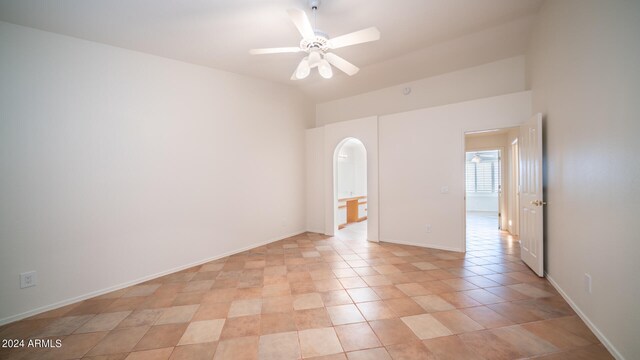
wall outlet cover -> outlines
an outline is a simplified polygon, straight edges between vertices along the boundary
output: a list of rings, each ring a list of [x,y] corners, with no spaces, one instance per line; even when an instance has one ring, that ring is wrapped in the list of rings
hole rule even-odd
[[[25,272],[20,274],[20,288],[26,288],[36,286],[37,282],[37,276],[36,271],[28,271],[30,272]]]

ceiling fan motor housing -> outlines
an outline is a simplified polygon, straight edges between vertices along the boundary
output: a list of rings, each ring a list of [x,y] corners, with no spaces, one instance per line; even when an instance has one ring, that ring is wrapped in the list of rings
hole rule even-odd
[[[318,49],[325,53],[328,49],[329,51],[328,44],[328,36],[324,33],[319,31],[315,31],[316,36],[311,39],[302,39],[300,43],[300,48],[305,51],[309,52],[314,49]]]

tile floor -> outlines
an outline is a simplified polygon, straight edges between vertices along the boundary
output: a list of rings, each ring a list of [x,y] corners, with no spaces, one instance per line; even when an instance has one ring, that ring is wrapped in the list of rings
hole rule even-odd
[[[52,311],[0,327],[0,339],[61,339],[62,347],[55,349],[0,349],[2,359],[296,359],[512,359],[537,357],[547,359],[610,359],[610,355],[548,282],[535,276],[519,259],[519,246],[516,240],[495,228],[491,219],[470,216],[468,250],[466,254],[383,243],[379,244],[307,233]]]

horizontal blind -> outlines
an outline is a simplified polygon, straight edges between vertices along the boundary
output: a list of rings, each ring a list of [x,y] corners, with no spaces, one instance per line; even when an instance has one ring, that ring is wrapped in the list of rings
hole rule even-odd
[[[499,160],[482,160],[482,162],[476,163],[469,161],[466,162],[466,175],[465,184],[467,192],[486,193],[495,193],[499,192],[500,188],[501,175],[500,172]]]

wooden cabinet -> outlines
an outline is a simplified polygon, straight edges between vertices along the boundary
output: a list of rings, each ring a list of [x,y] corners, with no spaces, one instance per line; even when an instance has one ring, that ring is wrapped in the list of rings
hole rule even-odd
[[[338,199],[338,213],[342,216],[339,216],[339,224],[338,228],[340,229],[346,226],[347,224],[352,223],[363,221],[367,219],[366,212],[366,196],[357,196],[359,197],[344,198]],[[346,211],[346,217],[344,215]]]

